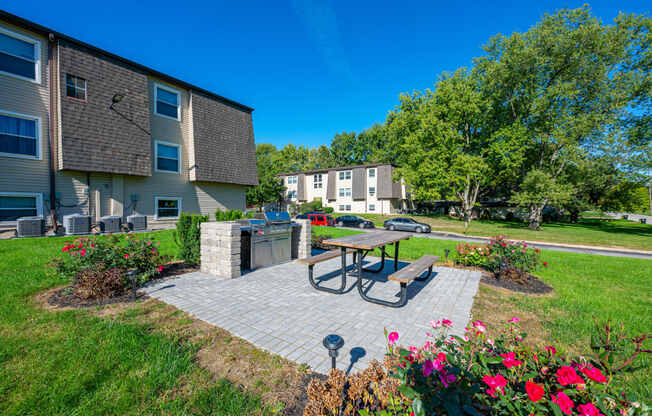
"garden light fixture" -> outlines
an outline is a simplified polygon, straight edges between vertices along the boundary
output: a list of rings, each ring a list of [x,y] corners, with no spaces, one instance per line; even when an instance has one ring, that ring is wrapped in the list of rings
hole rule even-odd
[[[336,358],[338,354],[338,350],[344,345],[344,341],[342,337],[336,334],[330,334],[325,337],[323,341],[324,347],[328,349],[332,362],[332,369],[336,369]]]
[[[447,261],[450,253],[450,249],[446,249],[444,250],[446,259]]]
[[[136,277],[138,273],[138,269],[134,269],[127,272],[126,271],[126,275],[131,282],[132,286],[132,297],[135,302],[136,298]]]

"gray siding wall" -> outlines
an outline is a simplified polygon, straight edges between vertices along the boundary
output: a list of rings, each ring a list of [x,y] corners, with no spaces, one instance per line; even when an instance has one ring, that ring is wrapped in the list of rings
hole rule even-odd
[[[336,180],[336,171],[333,170],[328,172],[327,186],[327,199],[330,201],[335,200],[337,199]]]
[[[305,178],[305,174],[300,174],[298,175],[297,184],[297,197],[298,201],[306,201],[306,193]]]
[[[352,198],[355,200],[362,200],[366,199],[366,188],[367,190],[366,181],[366,168],[356,168],[352,170]]]
[[[47,215],[49,211],[49,203],[45,198],[49,191],[49,161],[50,157],[49,140],[49,125],[48,120],[49,112],[48,71],[47,60],[48,42],[45,38],[19,28],[7,22],[0,21],[0,26],[13,32],[21,34],[40,41],[40,55],[41,74],[40,83],[19,79],[8,75],[0,74],[0,111],[10,112],[39,117],[40,119],[39,139],[40,159],[36,160],[0,156],[0,192],[20,192],[41,194],[43,198],[43,210],[42,214]]]
[[[377,167],[377,199],[389,199],[393,198],[392,171],[391,165],[383,165]]]

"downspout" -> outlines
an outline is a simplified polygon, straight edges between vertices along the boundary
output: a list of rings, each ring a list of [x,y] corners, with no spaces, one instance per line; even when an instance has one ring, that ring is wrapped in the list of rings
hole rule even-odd
[[[55,119],[56,121],[55,113],[57,101],[57,92],[55,76],[58,71],[56,65],[54,57],[55,41],[54,33],[50,33],[48,37],[48,85],[50,90],[49,97],[49,135],[50,157],[49,185],[50,193],[50,213],[55,235],[57,233],[56,196],[56,186],[55,181],[56,163],[55,140],[56,136]]]

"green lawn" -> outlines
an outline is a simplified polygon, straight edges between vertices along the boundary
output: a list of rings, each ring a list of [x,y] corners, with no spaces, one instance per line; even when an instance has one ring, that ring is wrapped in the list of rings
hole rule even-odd
[[[267,412],[258,396],[246,392],[223,380],[214,380],[195,363],[196,346],[188,341],[161,334],[144,325],[96,317],[86,311],[47,312],[33,303],[31,296],[41,291],[67,283],[43,270],[46,262],[60,251],[64,238],[0,240],[0,347],[0,414],[8,415],[103,414],[198,414],[231,415],[255,414]],[[157,237],[162,243],[162,252],[170,254],[174,251],[170,232],[157,232]]]
[[[593,326],[593,315],[600,321],[611,319],[616,322],[624,322],[630,335],[649,333],[652,328],[652,260],[611,257],[544,250],[542,259],[549,264],[534,273],[556,290],[553,296],[534,296],[494,289],[483,285],[474,305],[473,317],[496,325],[515,314],[522,317],[524,327],[534,339],[557,345],[567,351],[587,355],[590,351],[588,347]],[[400,243],[400,259],[414,260],[425,254],[434,254],[445,258],[444,249],[450,249],[452,254],[458,242],[421,238],[412,238]],[[617,381],[621,385],[628,385],[642,397],[652,398],[652,356],[648,355],[639,360],[640,368],[630,373],[626,373]],[[315,227],[315,234],[326,234],[336,237],[353,234],[358,232],[330,227]]]
[[[539,231],[530,230],[524,222],[517,222],[478,220],[472,222],[467,234],[474,236],[487,236],[504,235],[508,238],[516,240],[524,240],[570,244],[636,249],[652,251],[652,224],[642,224],[624,220],[610,220],[590,217],[581,219],[578,224],[564,223],[545,223]],[[464,222],[447,216],[410,216],[416,220],[427,223],[432,226],[433,231],[445,231],[459,233],[464,233]],[[392,217],[387,215],[373,214],[359,214],[359,215],[373,220],[377,227],[382,227],[383,221]]]

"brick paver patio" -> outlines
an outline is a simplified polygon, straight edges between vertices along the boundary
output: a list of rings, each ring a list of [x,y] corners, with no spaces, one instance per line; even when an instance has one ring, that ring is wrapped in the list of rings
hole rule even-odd
[[[455,322],[452,333],[461,334],[470,317],[470,312],[480,279],[480,273],[436,266],[432,277],[425,282],[413,282],[408,287],[408,305],[398,309],[385,307],[363,301],[354,286],[355,278],[350,275],[347,283],[350,290],[341,296],[313,290],[308,281],[307,266],[291,262],[254,271],[236,279],[228,280],[197,272],[157,281],[144,289],[148,294],[189,313],[206,322],[221,327],[259,347],[294,361],[307,364],[315,371],[326,373],[330,366],[330,360],[321,340],[328,334],[337,333],[346,340],[337,360],[338,368],[355,372],[365,367],[372,358],[382,360],[385,350],[384,329],[399,331],[401,344],[423,345],[430,320],[445,317]],[[393,301],[399,294],[399,283],[385,280],[393,269],[393,262],[389,259],[382,273],[368,275],[369,295]],[[324,285],[334,287],[339,285],[340,258],[315,265],[315,276],[325,279]],[[380,260],[367,257],[365,267]]]

